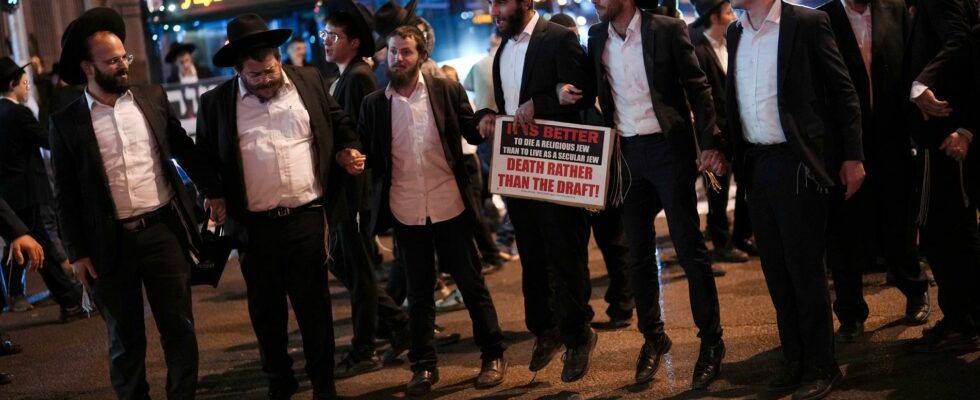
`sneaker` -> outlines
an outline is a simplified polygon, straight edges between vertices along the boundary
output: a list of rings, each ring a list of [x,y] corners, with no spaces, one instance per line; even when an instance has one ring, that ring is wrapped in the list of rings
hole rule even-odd
[[[9,304],[11,304],[11,310],[15,312],[24,312],[32,310],[34,308],[27,298],[27,297],[21,294],[22,295],[16,295],[10,298]]]
[[[364,356],[358,356],[354,350],[347,350],[341,360],[336,366],[334,376],[338,379],[348,378],[362,374],[379,370],[383,368],[383,364],[381,358],[372,351],[370,355]]]

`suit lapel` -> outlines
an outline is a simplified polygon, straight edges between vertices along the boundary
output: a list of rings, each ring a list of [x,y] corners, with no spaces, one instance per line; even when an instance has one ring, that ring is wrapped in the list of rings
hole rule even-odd
[[[150,100],[145,97],[141,88],[133,88],[131,90],[135,103],[146,120],[151,134],[154,138],[161,152],[161,156],[165,159],[169,158],[169,143],[166,139],[166,122],[163,118],[163,114],[155,110]]]
[[[445,100],[440,89],[432,77],[423,75],[424,80],[426,85],[427,95],[433,115],[436,121],[438,131],[441,136],[445,129]]]
[[[640,27],[641,35],[644,67],[651,95],[652,97],[656,89],[654,78],[654,68],[655,64],[654,55],[656,54],[655,35],[656,25],[653,16],[645,13],[637,9],[641,16],[641,22]],[[658,104],[651,98],[652,104]]]
[[[778,83],[777,89],[780,94],[790,65],[790,59],[795,41],[795,36],[797,28],[797,19],[794,11],[794,7],[784,2],[781,6],[782,10],[780,19],[779,30],[777,62],[777,77]]]
[[[548,22],[540,15],[538,21],[534,28],[525,54],[519,99],[523,102],[526,98],[529,87],[528,82],[531,77],[531,73],[536,62],[536,57],[540,46],[544,38],[542,33],[547,30]]]

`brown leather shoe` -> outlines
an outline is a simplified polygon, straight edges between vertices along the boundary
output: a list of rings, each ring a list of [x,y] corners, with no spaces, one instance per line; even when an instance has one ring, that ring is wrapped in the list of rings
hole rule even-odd
[[[494,359],[482,361],[481,370],[475,383],[475,389],[486,389],[494,387],[502,383],[503,382],[507,366],[507,362],[502,356]]]

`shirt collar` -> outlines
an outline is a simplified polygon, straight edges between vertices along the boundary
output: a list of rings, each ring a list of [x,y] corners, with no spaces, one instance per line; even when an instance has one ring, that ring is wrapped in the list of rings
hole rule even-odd
[[[95,104],[113,108],[100,102],[93,97],[89,92],[87,88],[83,91],[85,96],[89,110],[91,110]],[[118,98],[116,102],[133,96],[131,90],[127,90],[127,92]]]
[[[726,39],[724,35],[721,41],[720,42],[715,40],[714,38],[709,35],[708,30],[704,30],[703,34],[709,43],[713,48],[724,48],[726,43]]]
[[[762,29],[762,27],[766,22],[770,22],[776,25],[780,25],[781,18],[782,0],[776,0],[771,7],[765,21],[760,25],[758,30],[754,29],[749,22],[749,16],[748,12],[744,12],[739,19],[739,24],[745,29],[751,32],[755,33]]]
[[[421,90],[425,90],[426,86],[425,81],[422,74],[420,70],[417,76],[417,85],[415,89],[412,94],[414,96],[417,91]],[[390,99],[396,95],[401,96],[397,91],[392,85],[392,81],[391,83],[390,80],[385,90],[385,96]]]
[[[626,39],[621,39],[624,41],[630,37],[634,33],[639,31],[640,27],[640,16],[641,12],[638,8],[634,8],[634,14],[627,27]],[[617,32],[613,26],[611,21],[608,26],[608,37],[612,37],[621,38]]]
[[[513,36],[510,40],[516,43],[530,38],[538,22],[539,18],[539,13],[532,11],[533,15],[532,18],[524,28],[523,31],[514,37]]]
[[[239,98],[243,99],[248,96],[255,96],[248,92],[248,91],[244,84],[244,78],[239,74],[238,78],[239,94]],[[284,84],[280,90],[280,94],[283,90],[283,89],[288,90],[292,89],[293,86],[284,69],[280,69],[283,76]],[[279,92],[275,95],[278,96]]]

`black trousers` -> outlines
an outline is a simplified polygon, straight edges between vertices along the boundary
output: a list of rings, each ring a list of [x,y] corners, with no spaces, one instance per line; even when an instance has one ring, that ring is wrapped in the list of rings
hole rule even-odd
[[[503,336],[492,299],[483,277],[477,253],[472,238],[472,222],[461,215],[447,221],[417,226],[404,225],[396,221],[394,229],[406,265],[409,308],[412,343],[408,356],[414,371],[434,369],[437,362],[434,334],[435,314],[435,302],[431,291],[436,281],[435,255],[438,254],[441,269],[452,276],[461,293],[472,323],[474,341],[481,348],[482,359],[487,360],[502,356],[504,349]]]
[[[288,353],[288,297],[301,332],[306,363],[305,369],[315,392],[334,393],[334,340],[332,311],[328,283],[325,242],[325,219],[323,209],[317,206],[279,218],[272,218],[258,214],[251,214],[248,221],[249,243],[241,258],[242,271],[247,287],[249,312],[253,328],[257,336],[263,370],[272,383],[294,380],[293,360]]]
[[[477,155],[464,155],[463,162],[470,180],[470,184],[466,191],[466,195],[474,205],[479,206],[483,204],[482,195],[484,186],[479,159]],[[499,251],[487,225],[481,217],[480,223],[474,227],[474,238],[482,260],[485,262],[495,262],[501,259]]]
[[[333,227],[332,234],[337,240],[332,242],[339,245],[332,248],[332,260],[329,264],[330,270],[344,285],[350,293],[351,299],[353,332],[352,343],[353,350],[358,356],[365,357],[370,356],[376,349],[374,339],[380,323],[386,332],[403,330],[408,322],[408,316],[378,283],[374,266],[373,257],[354,216],[349,220],[339,223]]]
[[[144,320],[144,290],[159,332],[168,370],[166,388],[168,399],[193,399],[197,384],[198,362],[198,350],[191,304],[190,277],[191,266],[185,233],[173,209],[168,209],[159,223],[153,224],[138,232],[130,232],[120,229],[120,262],[116,270],[101,275],[94,282],[93,295],[107,328],[110,378],[118,399],[146,399],[149,395],[149,386],[146,380],[145,354],[147,345]]]
[[[828,285],[823,261],[825,248],[828,202],[826,190],[817,183],[799,158],[785,145],[762,146],[751,149],[746,157],[746,172],[751,174],[747,200],[766,282],[776,311],[779,334],[784,356],[787,360],[801,362],[807,372],[830,376],[839,370],[834,355],[833,326]]]
[[[928,211],[921,232],[921,242],[938,288],[938,301],[946,322],[956,329],[973,333],[980,324],[980,239],[977,232],[976,204],[978,183],[977,155],[971,152],[967,157],[975,157],[960,164],[940,151],[927,149],[930,189],[928,195]]]
[[[597,245],[602,255],[606,268],[609,282],[604,297],[608,305],[606,313],[611,319],[628,319],[632,317],[635,306],[632,288],[629,282],[627,266],[627,257],[629,249],[627,244],[621,216],[621,209],[617,207],[610,207],[598,213],[589,215],[589,223]]]
[[[733,241],[744,241],[752,236],[751,226],[749,222],[747,207],[744,198],[744,190],[741,186],[737,186],[736,190],[735,207],[732,226],[732,234],[729,233],[729,220],[727,214],[727,209],[729,198],[729,192],[733,174],[728,174],[717,177],[721,189],[717,192],[712,189],[707,178],[703,178],[708,206],[707,221],[707,231],[715,248],[731,248]]]
[[[594,312],[590,306],[591,284],[588,267],[588,240],[589,230],[587,214],[583,209],[538,201],[514,198],[506,198],[507,209],[515,230],[516,240],[522,267],[522,284],[525,312],[525,321],[529,331],[537,336],[551,334],[557,329],[566,347],[574,347],[584,344],[589,337],[590,325]]]
[[[704,343],[714,343],[722,337],[718,296],[711,265],[699,226],[695,185],[699,174],[693,160],[679,160],[662,133],[622,139],[621,145],[629,173],[623,173],[630,178],[624,185],[629,188],[623,207],[623,222],[629,245],[629,262],[638,315],[638,328],[648,340],[655,340],[664,335],[664,324],[660,311],[659,270],[657,266],[655,242],[656,236],[654,226],[656,216],[662,209],[666,213],[670,236],[676,250],[678,259],[687,276],[693,318],[699,330],[698,336]]]
[[[44,266],[38,271],[55,301],[64,309],[80,306],[82,296],[81,285],[72,281],[61,264],[65,257],[56,248],[50,234],[45,226],[42,214],[43,210],[41,206],[35,206],[25,209],[15,211],[19,218],[23,221],[30,231],[30,235],[43,247],[45,254]],[[0,268],[5,273],[12,272],[3,277],[8,286],[7,291],[8,296],[21,295],[25,294],[25,289],[23,281],[26,265],[17,266],[7,269],[9,251],[4,251],[1,258],[4,268]]]

